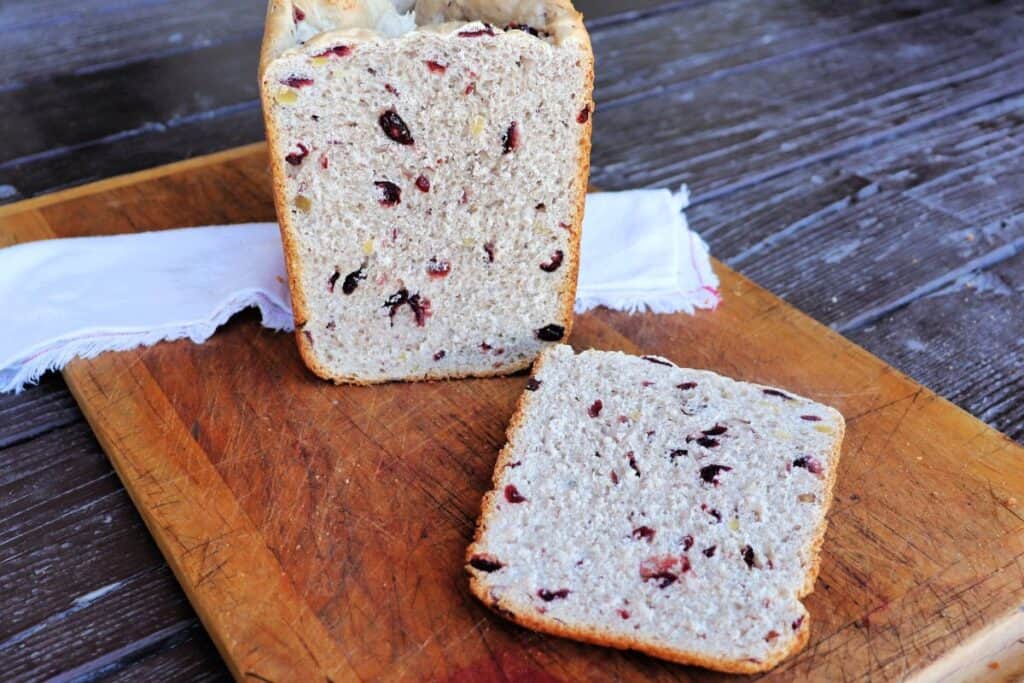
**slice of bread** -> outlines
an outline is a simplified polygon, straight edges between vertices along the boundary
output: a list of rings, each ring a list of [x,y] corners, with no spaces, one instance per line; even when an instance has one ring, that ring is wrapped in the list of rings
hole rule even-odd
[[[567,336],[571,328],[583,208],[589,168],[593,67],[592,50],[581,18],[567,0],[420,0],[411,13],[408,0],[271,0],[261,60],[261,86],[277,209],[287,260],[299,348],[308,367],[324,378],[355,383],[503,374],[527,367],[544,347]]]
[[[768,669],[807,644],[809,617],[800,599],[813,590],[844,430],[844,418],[834,409],[778,389],[728,379],[710,372],[679,368],[660,358],[590,350],[577,355],[561,344],[542,353],[508,430],[508,443],[497,459],[492,491],[485,495],[475,540],[466,554],[472,592],[498,613],[528,628],[593,643],[637,650],[669,660],[731,672],[751,673]]]

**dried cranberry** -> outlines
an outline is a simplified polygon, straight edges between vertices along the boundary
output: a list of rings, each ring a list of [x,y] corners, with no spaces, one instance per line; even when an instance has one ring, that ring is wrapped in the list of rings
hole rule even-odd
[[[460,198],[459,203],[464,205],[468,203],[469,199],[469,195],[468,190],[464,189]]]
[[[340,271],[336,269],[330,277],[328,281],[328,291],[333,294],[335,286],[337,281],[340,277]]]
[[[794,631],[799,629],[802,624],[804,620],[804,615],[801,616],[792,622],[791,626]]]
[[[296,89],[311,85],[314,83],[313,79],[295,76],[291,76],[279,82],[283,84]]]
[[[816,422],[821,421],[822,418],[819,417],[814,415],[803,415],[802,414],[801,419],[807,421]]]
[[[580,111],[577,117],[577,122],[581,124],[585,124],[589,120],[590,116],[590,109],[588,104]]]
[[[514,468],[519,466],[523,463],[521,461],[517,461],[507,465],[507,468]]]
[[[706,557],[710,558],[714,556],[717,546],[714,545],[704,549],[702,552]]]
[[[432,278],[442,278],[447,277],[451,270],[451,265],[449,261],[445,260],[439,260],[435,257],[432,257],[427,265],[427,273]]]
[[[795,467],[805,468],[812,474],[820,476],[823,470],[819,461],[811,456],[802,456],[793,461],[792,465]]]
[[[706,448],[713,448],[719,446],[719,441],[715,439],[705,436],[701,436],[696,440],[699,445]]]
[[[563,222],[559,222],[558,225],[562,228],[566,230],[571,230],[571,228],[570,224]]]
[[[346,295],[352,294],[358,286],[358,281],[366,279],[365,270],[366,265],[364,262],[359,269],[348,274],[343,281],[342,292]]]
[[[304,329],[303,333],[310,346],[313,346],[313,337],[310,331]]]
[[[685,573],[691,570],[691,564],[687,556],[680,556],[680,569],[681,573]]]
[[[745,563],[748,569],[753,568],[755,564],[755,553],[750,545],[745,545],[742,549],[742,556]]]
[[[319,57],[344,57],[349,56],[352,52],[352,47],[345,45],[339,45],[334,47],[330,48],[314,56]]]
[[[638,540],[643,539],[649,542],[655,537],[655,530],[647,526],[642,526],[632,530],[632,537]]]
[[[527,380],[525,388],[529,391],[535,391],[539,389],[543,382],[532,377]]]
[[[502,137],[502,142],[503,154],[507,154],[517,149],[520,142],[520,135],[517,122],[513,121],[509,126],[506,132]]]
[[[380,127],[391,140],[403,145],[410,145],[414,144],[414,140],[407,126],[403,120],[394,109],[386,111],[380,115],[379,120]]]
[[[695,382],[685,382],[678,385],[677,384],[677,388],[684,390],[689,390],[695,388],[698,384]]]
[[[629,451],[627,455],[630,467],[632,468],[635,473],[637,477],[641,477],[641,473],[638,468],[634,453],[633,451]]]
[[[290,164],[295,166],[300,165],[309,152],[309,150],[303,143],[296,143],[300,151],[299,153],[293,152],[286,155],[285,160]]]
[[[732,470],[732,468],[727,466],[712,464],[701,468],[700,473],[700,478],[705,482],[717,486],[719,485],[718,476],[721,472],[728,472]]]
[[[466,86],[464,90],[464,94],[468,96],[468,95],[473,94],[476,90],[476,85],[473,81]]]
[[[665,588],[678,580],[678,575],[673,571],[676,565],[679,564],[679,559],[671,555],[649,557],[642,561],[639,568],[640,576],[645,582],[652,579],[657,581],[659,588]]]
[[[692,535],[686,535],[683,540],[683,550],[688,551],[692,547],[694,543],[694,539]]]
[[[536,592],[539,597],[546,602],[550,602],[556,599],[565,599],[569,594],[571,590],[563,588],[553,591],[546,589],[540,589]]]
[[[509,503],[518,504],[526,501],[525,497],[523,497],[514,485],[510,484],[504,488],[504,496]]]
[[[470,560],[470,565],[474,568],[478,570],[490,573],[499,570],[505,565],[491,555],[481,554],[475,554]]]
[[[480,349],[485,352],[488,351],[492,350],[492,346],[486,342],[482,342],[480,345]]]
[[[643,356],[642,358],[647,361],[653,363],[666,366],[672,367],[676,367],[674,364],[663,359],[651,356]]]
[[[437,62],[433,60],[426,60],[425,63],[429,70],[434,73],[440,73],[442,74],[446,72],[447,66]]]
[[[386,91],[396,96],[400,95],[398,91],[394,86],[389,83],[384,83],[384,87]]]
[[[444,358],[446,354],[445,350],[438,350],[433,356],[433,360],[435,361],[439,361]]]
[[[320,160],[320,164],[321,168],[326,169],[328,168],[329,164],[329,160],[326,154],[321,156]]]
[[[565,331],[563,326],[555,324],[550,324],[538,329],[534,332],[538,338],[543,341],[554,342],[560,341],[564,337]]]
[[[460,37],[468,38],[471,37],[478,37],[486,35],[489,36],[495,36],[493,28],[490,24],[484,23],[484,28],[461,32],[457,34]]]
[[[719,436],[725,433],[728,429],[726,426],[716,423],[714,427],[706,430],[702,430],[702,434],[706,436]]]
[[[654,385],[654,381],[645,380],[641,383],[643,387],[649,387]]]
[[[771,642],[778,638],[780,634],[774,630],[770,630],[765,637],[765,642]]]
[[[610,477],[613,484],[617,485],[619,481],[618,474],[614,471],[610,472]]]
[[[792,397],[778,390],[770,388],[766,388],[762,390],[764,394],[779,397],[787,401],[795,400]]]
[[[389,181],[374,181],[374,184],[380,192],[380,196],[378,201],[380,205],[388,207],[398,205],[401,201],[401,190],[396,184]]]
[[[392,327],[394,323],[394,318],[399,308],[404,305],[408,305],[413,312],[415,321],[418,326],[423,327],[427,318],[431,316],[430,300],[426,298],[421,298],[419,293],[410,295],[406,288],[402,288],[397,292],[386,299],[384,307],[390,308],[389,315]]]
[[[305,13],[297,6],[293,6],[293,19],[295,23],[297,23],[305,19]]]
[[[722,515],[717,509],[711,508],[706,504],[701,503],[701,510],[706,512],[710,515],[715,518],[719,524],[722,520]]]
[[[493,263],[495,259],[495,246],[493,242],[488,242],[483,245],[483,248],[487,254],[488,258],[488,261]]]
[[[684,449],[675,449],[670,452],[669,456],[670,460],[674,462],[675,458],[687,455],[688,451]]]
[[[423,175],[419,175],[415,181],[415,185],[420,191],[425,193],[429,191],[431,186],[428,178]]]
[[[539,265],[541,269],[547,272],[554,272],[560,267],[563,261],[564,255],[562,250],[556,250],[552,255],[550,261]]]
[[[537,29],[529,25],[521,23],[511,23],[505,26],[505,31],[512,30],[519,30],[536,37],[547,37],[548,33]]]
[[[617,612],[620,617],[625,620],[626,619],[630,618],[630,613],[626,610],[622,609],[618,609]]]
[[[588,415],[592,418],[598,417],[603,407],[603,402],[598,398],[588,409]]]

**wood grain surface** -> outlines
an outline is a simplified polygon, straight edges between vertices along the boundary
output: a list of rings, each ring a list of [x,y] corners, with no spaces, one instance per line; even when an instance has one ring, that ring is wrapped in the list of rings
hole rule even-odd
[[[268,332],[249,314],[237,317],[205,345],[178,342],[72,363],[65,378],[159,545],[236,678],[275,680],[353,679],[534,680],[542,674],[561,681],[613,676],[628,680],[713,680],[721,676],[535,634],[492,615],[469,596],[461,561],[507,422],[526,377],[361,387],[332,386],[314,378],[302,365],[290,335]],[[602,311],[581,316],[571,341],[575,346],[660,354],[682,364],[785,387],[839,407],[850,424],[817,589],[807,600],[813,618],[811,643],[805,651],[767,676],[836,680],[867,677],[896,678],[926,669],[978,633],[990,639],[993,628],[1012,618],[1024,598],[1020,566],[1024,551],[1024,474],[1014,468],[1023,450],[1013,442],[720,264],[724,303],[717,311],[688,316],[631,315]],[[0,232],[8,240],[273,219],[264,148],[256,146],[0,210]]]
[[[687,180],[694,194],[689,216],[722,261],[1013,438],[1024,441],[1024,188],[1016,160],[1024,128],[1021,3],[918,0],[877,3],[788,0],[576,0],[591,31],[597,59],[594,174],[610,189]],[[4,0],[0,9],[0,116],[6,135],[0,149],[0,202],[6,202],[262,139],[254,71],[264,7],[253,0]],[[58,374],[16,396],[0,395],[0,667],[8,680],[223,680],[229,676]],[[27,217],[0,235],[1,248],[12,229],[25,239],[44,222]],[[140,230],[150,217],[136,206],[129,217]],[[69,211],[59,217],[65,231],[84,218]],[[1019,670],[1006,663],[994,673],[1012,681]]]

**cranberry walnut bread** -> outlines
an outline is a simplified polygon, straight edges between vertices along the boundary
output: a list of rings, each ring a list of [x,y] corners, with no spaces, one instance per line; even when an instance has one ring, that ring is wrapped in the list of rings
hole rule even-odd
[[[300,351],[309,368],[324,378],[357,383],[503,374],[529,366],[543,348],[568,336],[572,322],[584,199],[589,169],[593,68],[592,50],[580,16],[567,0],[422,0],[417,3],[382,0],[271,0],[261,58],[261,86],[277,209],[287,261]]]
[[[593,351],[575,355],[569,346],[559,345],[542,353],[508,430],[508,444],[498,457],[492,491],[485,495],[476,536],[466,555],[472,593],[498,613],[529,628],[593,643],[637,650],[666,659],[735,673],[763,672],[803,647],[809,638],[809,618],[800,599],[813,590],[844,430],[844,420],[836,410],[781,390],[728,379],[710,372],[678,368],[662,358]]]

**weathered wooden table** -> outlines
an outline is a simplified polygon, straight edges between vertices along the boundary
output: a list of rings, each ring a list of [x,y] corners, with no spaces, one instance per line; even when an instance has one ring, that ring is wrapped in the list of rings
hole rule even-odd
[[[1024,440],[1024,24],[1022,3],[841,2],[701,0],[582,1],[598,59],[593,181],[604,189],[690,184],[695,202],[687,214],[721,259],[1019,441]],[[0,8],[0,200],[9,201],[262,138],[255,72],[263,12],[262,2],[6,0]],[[196,680],[225,679],[224,668],[59,376],[53,375],[19,396],[0,395],[0,667],[7,680],[65,679]]]

